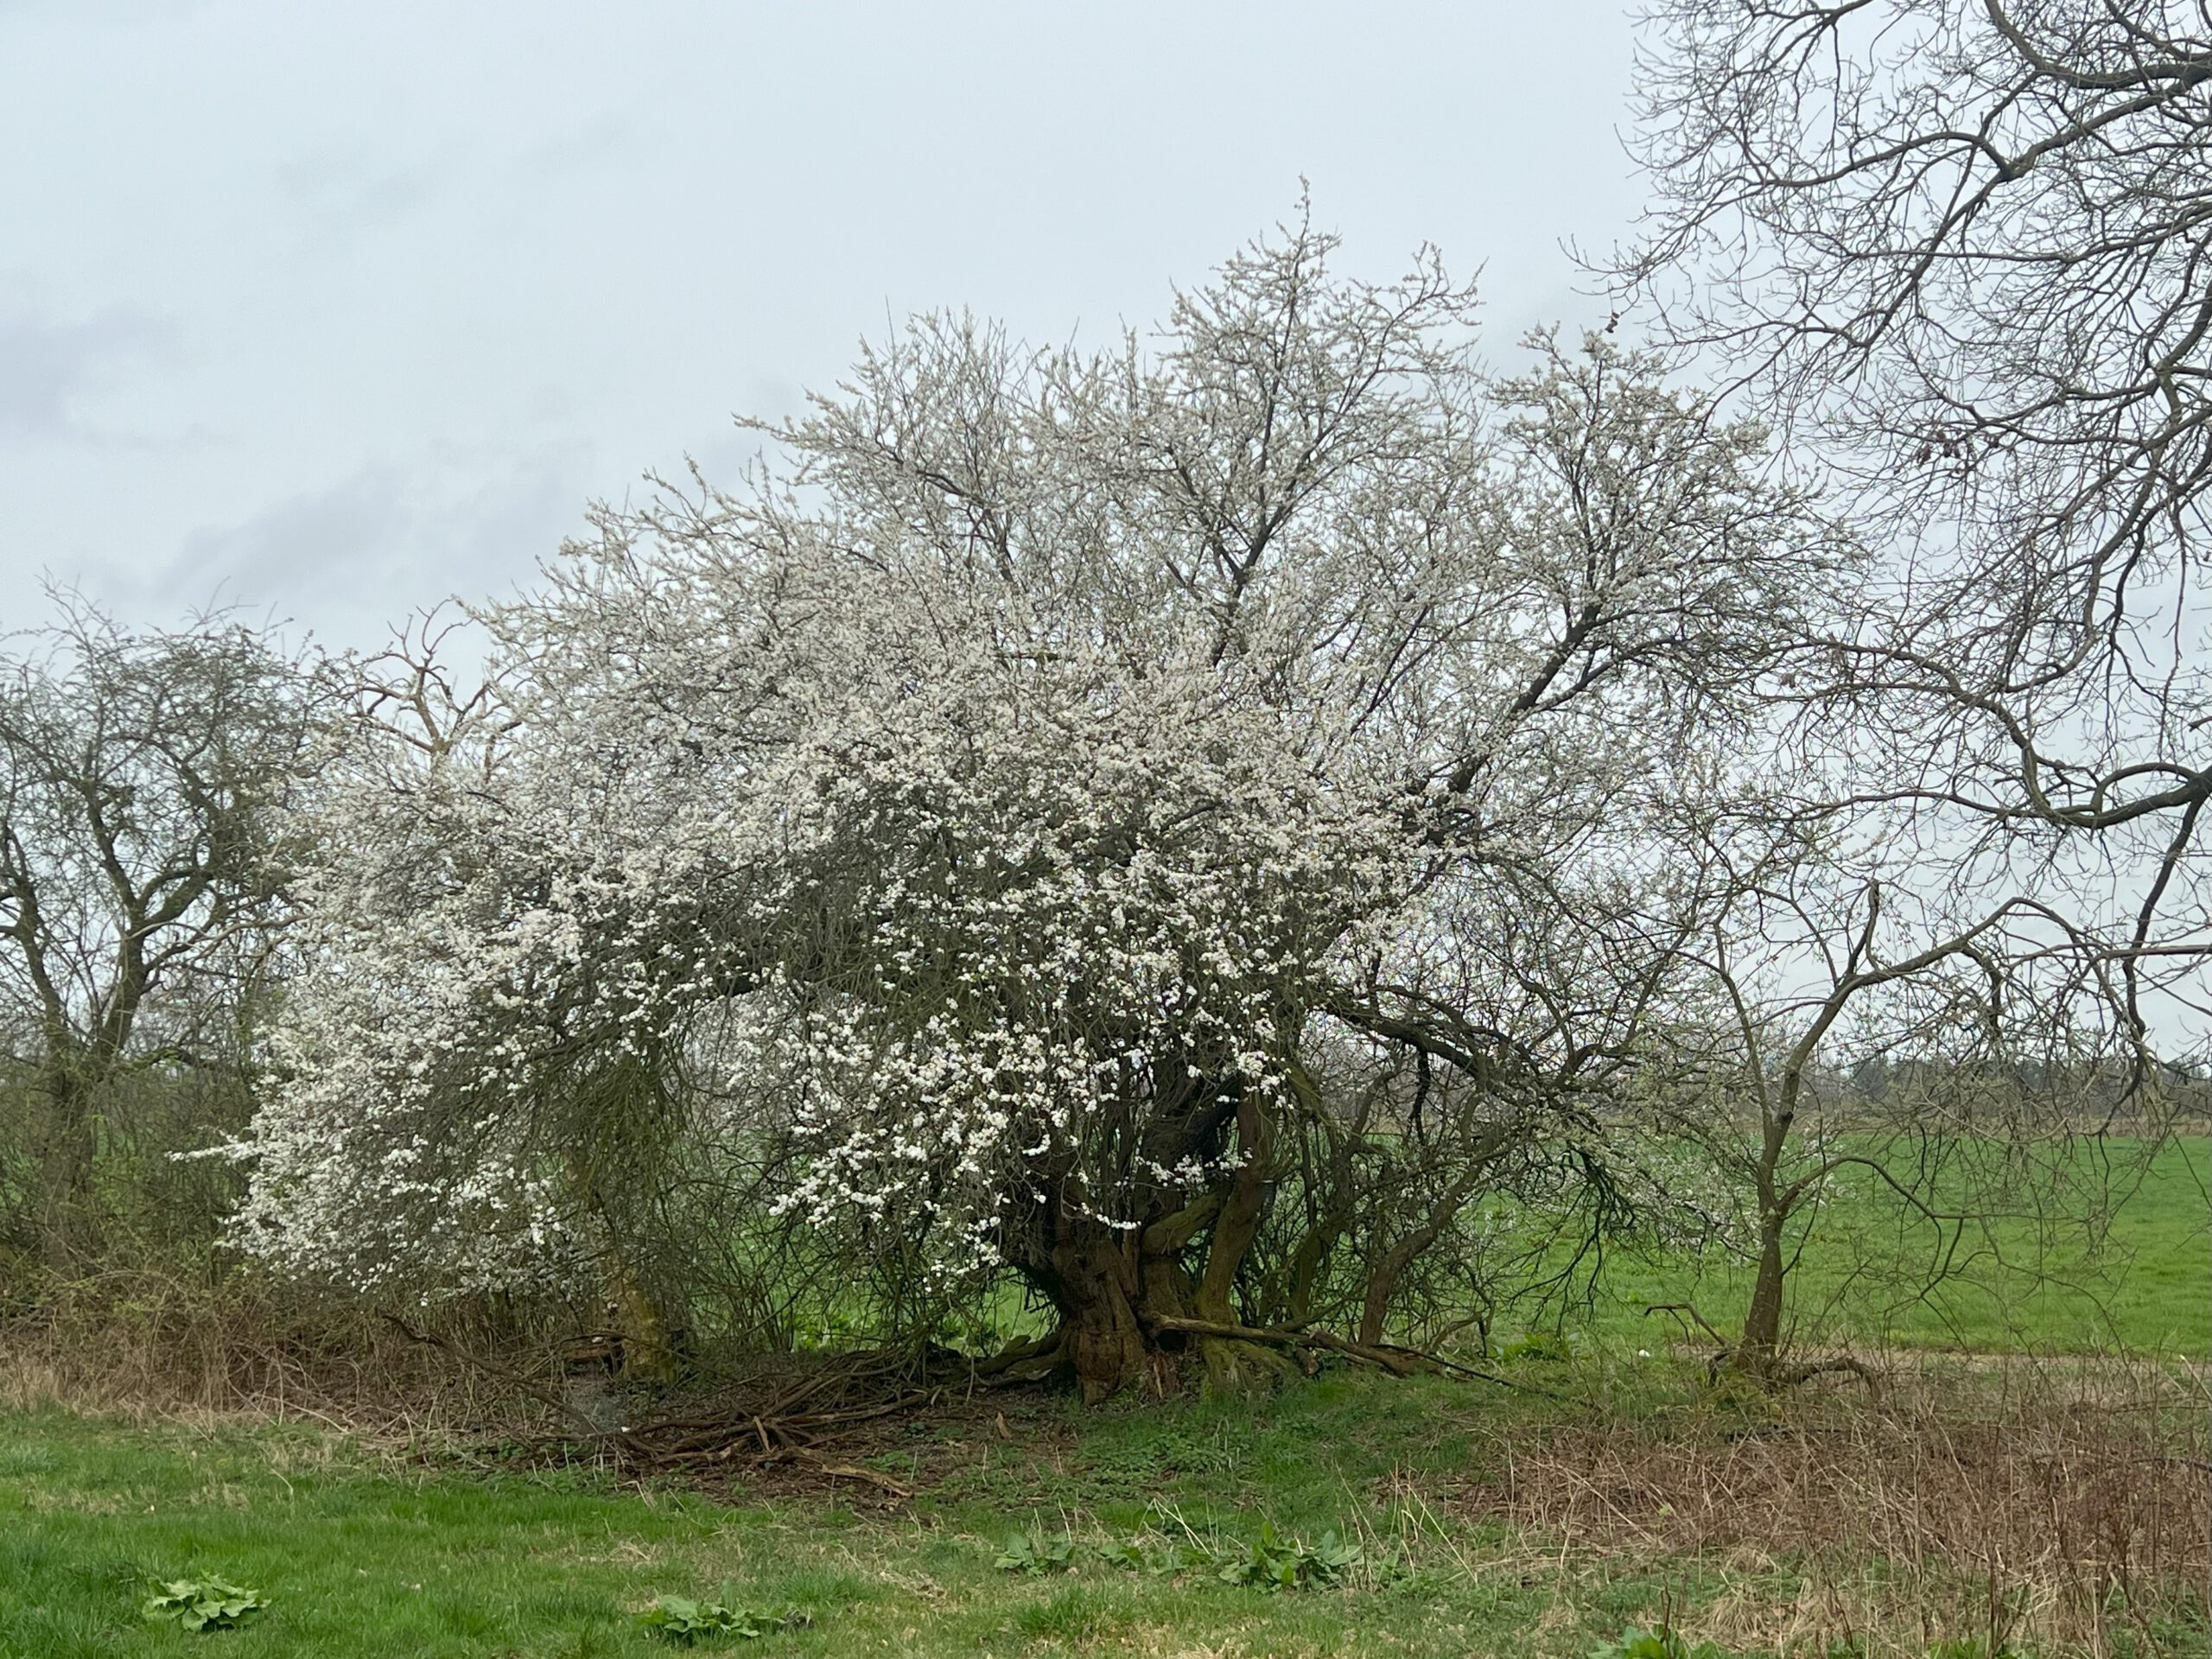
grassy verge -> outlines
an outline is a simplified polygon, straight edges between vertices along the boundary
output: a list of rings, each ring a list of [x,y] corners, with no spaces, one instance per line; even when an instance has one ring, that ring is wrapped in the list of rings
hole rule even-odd
[[[1913,1236],[1875,1192],[1838,1189],[1793,1289],[1809,1339],[1960,1353],[1906,1361],[1879,1400],[1843,1384],[1774,1402],[1716,1399],[1643,1306],[1687,1300],[1727,1325],[1748,1287],[1719,1260],[1615,1261],[1578,1320],[1577,1362],[1509,1363],[1513,1386],[1332,1374],[1261,1402],[1184,1400],[1085,1414],[1045,1396],[1006,1395],[887,1426],[838,1452],[913,1491],[902,1503],[863,1484],[742,1477],[715,1495],[624,1485],[604,1469],[412,1456],[392,1417],[367,1441],[317,1421],[73,1414],[35,1400],[284,1400],[289,1374],[274,1358],[241,1384],[231,1351],[196,1355],[175,1345],[193,1321],[151,1320],[136,1345],[79,1344],[47,1372],[0,1353],[0,1659],[216,1652],[530,1659],[666,1651],[634,1621],[656,1596],[716,1597],[768,1614],[802,1610],[810,1624],[718,1649],[791,1654],[1522,1655],[1580,1659],[1629,1628],[1666,1619],[1728,1655],[1986,1659],[1992,1650],[2133,1659],[2212,1650],[2204,1589],[2212,1565],[2212,1416],[2201,1358],[2212,1351],[2211,1141],[2197,1137],[2163,1148],[2098,1240],[2009,1218],[1980,1237],[1962,1271],[1927,1296],[1910,1289]],[[272,1605],[238,1630],[199,1637],[137,1617],[151,1580],[206,1574],[266,1591]],[[1328,1581],[1274,1592],[1221,1579],[1266,1529],[1289,1547],[1334,1531],[1361,1548]],[[410,1346],[346,1351],[404,1394]],[[481,1421],[499,1408],[445,1382],[440,1421]],[[1031,1573],[995,1567],[1013,1530],[1049,1558]],[[1119,1567],[1099,1547],[1140,1540]],[[2164,1365],[2093,1357],[2132,1350]]]
[[[1689,1374],[1657,1363],[1623,1371],[1527,1365],[1521,1388],[1333,1374],[1260,1403],[1193,1400],[1083,1415],[1056,1399],[1014,1395],[887,1427],[850,1454],[916,1488],[904,1504],[856,1484],[699,1495],[621,1487],[599,1469],[436,1468],[302,1424],[121,1422],[37,1409],[0,1416],[0,1656],[22,1659],[219,1651],[243,1656],[588,1656],[664,1651],[632,1619],[657,1595],[718,1596],[767,1612],[803,1609],[812,1624],[727,1649],[804,1654],[1582,1655],[1629,1627],[1666,1618],[1731,1652],[1916,1654],[1997,1634],[2024,1652],[2152,1656],[2204,1651],[2205,1484],[2182,1466],[2127,1460],[2202,1454],[2202,1379],[2082,1367],[2032,1380],[1974,1372],[1904,1383],[1880,1404],[1840,1390],[1774,1403],[1714,1400]],[[273,1605],[238,1630],[197,1637],[137,1617],[149,1580],[207,1573],[264,1591]],[[1310,1544],[1333,1527],[1363,1548],[1332,1583],[1269,1592],[1219,1577],[1267,1525]],[[1027,1573],[994,1566],[1011,1529],[1076,1546],[1068,1562]],[[1116,1567],[1096,1547],[1138,1533],[1155,1542],[1152,1571]]]

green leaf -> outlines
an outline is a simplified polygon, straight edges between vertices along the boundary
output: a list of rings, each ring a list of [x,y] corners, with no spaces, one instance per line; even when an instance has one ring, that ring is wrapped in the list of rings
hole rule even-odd
[[[783,1630],[802,1628],[812,1622],[809,1615],[793,1609],[775,1616],[745,1608],[735,1608],[716,1602],[667,1595],[658,1597],[651,1607],[636,1616],[636,1622],[653,1635],[677,1645],[692,1646],[702,1637],[728,1637],[741,1640],[760,1639]]]
[[[156,1580],[157,1593],[146,1599],[141,1611],[149,1619],[174,1620],[187,1630],[197,1631],[232,1628],[269,1604],[260,1592],[217,1579],[199,1580]]]
[[[1656,1630],[1630,1629],[1613,1642],[1592,1650],[1590,1659],[1728,1659],[1726,1651],[1711,1642],[1700,1642],[1693,1646],[1685,1643],[1678,1631],[1664,1624]]]
[[[1077,1547],[1072,1535],[1064,1533],[1056,1538],[1049,1538],[1034,1527],[1025,1532],[1008,1533],[994,1565],[1001,1570],[1011,1571],[1041,1572],[1049,1567],[1065,1567],[1073,1561]]]

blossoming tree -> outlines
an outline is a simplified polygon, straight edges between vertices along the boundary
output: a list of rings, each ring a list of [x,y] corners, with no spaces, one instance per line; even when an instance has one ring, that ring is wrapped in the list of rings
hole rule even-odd
[[[358,1281],[506,1284],[620,1252],[621,1207],[672,1146],[706,1150],[781,1219],[856,1257],[891,1255],[943,1284],[1014,1275],[1056,1318],[1037,1360],[1069,1368],[1091,1398],[1168,1373],[1193,1345],[1217,1371],[1256,1363],[1255,1323],[1344,1319],[1369,1345],[1471,1198],[1535,1157],[1592,1154],[1610,1090],[1717,898],[1663,852],[1677,800],[1724,785],[1759,691],[1845,555],[1802,497],[1772,482],[1761,434],[1723,424],[1600,337],[1573,351],[1542,336],[1525,378],[1488,378],[1467,355],[1472,296],[1430,257],[1387,286],[1333,275],[1331,238],[1299,228],[1245,251],[1175,303],[1165,328],[1102,353],[1027,348],[964,317],[919,320],[789,425],[741,489],[662,485],[645,506],[603,510],[530,599],[492,612],[498,696],[429,742],[367,741],[315,821],[305,960],[281,1045],[288,1084],[257,1122],[247,1238],[273,1257]]]

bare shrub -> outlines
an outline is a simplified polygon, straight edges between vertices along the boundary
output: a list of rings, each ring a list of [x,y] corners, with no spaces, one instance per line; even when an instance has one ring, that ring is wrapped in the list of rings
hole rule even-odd
[[[489,1299],[449,1300],[423,1317],[442,1341],[426,1342],[372,1305],[239,1274],[213,1282],[148,1268],[50,1282],[37,1308],[0,1321],[0,1410],[51,1407],[128,1417],[313,1419],[381,1441],[448,1442],[495,1424],[507,1430],[543,1425],[556,1344],[550,1332],[574,1329],[574,1319],[503,1306]]]

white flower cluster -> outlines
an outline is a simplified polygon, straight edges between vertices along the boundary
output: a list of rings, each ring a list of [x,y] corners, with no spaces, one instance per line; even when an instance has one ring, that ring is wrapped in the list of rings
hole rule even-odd
[[[1522,1048],[1554,1043],[1665,950],[1620,891],[1649,884],[1625,851],[1790,604],[1819,539],[1745,479],[1757,454],[1604,347],[1498,389],[1468,367],[1457,337],[1469,300],[1430,266],[1386,289],[1330,277],[1321,238],[1247,253],[1178,309],[1157,352],[1026,354],[969,324],[919,323],[780,440],[793,465],[739,494],[671,486],[551,568],[544,592],[487,618],[501,640],[499,737],[467,756],[365,742],[312,821],[311,919],[276,1057],[288,1082],[239,1150],[256,1171],[244,1237],[289,1265],[372,1284],[421,1275],[486,1286],[566,1271],[591,1243],[621,1149],[690,1133],[783,1147],[776,1209],[816,1225],[900,1229],[946,1272],[985,1264],[1048,1192],[1124,1230],[1250,1155],[1218,1126],[1235,1101],[1290,1102],[1314,1022],[1395,998],[1458,996],[1459,1024],[1518,1021]],[[1618,949],[1533,944],[1547,926],[1606,934]]]

